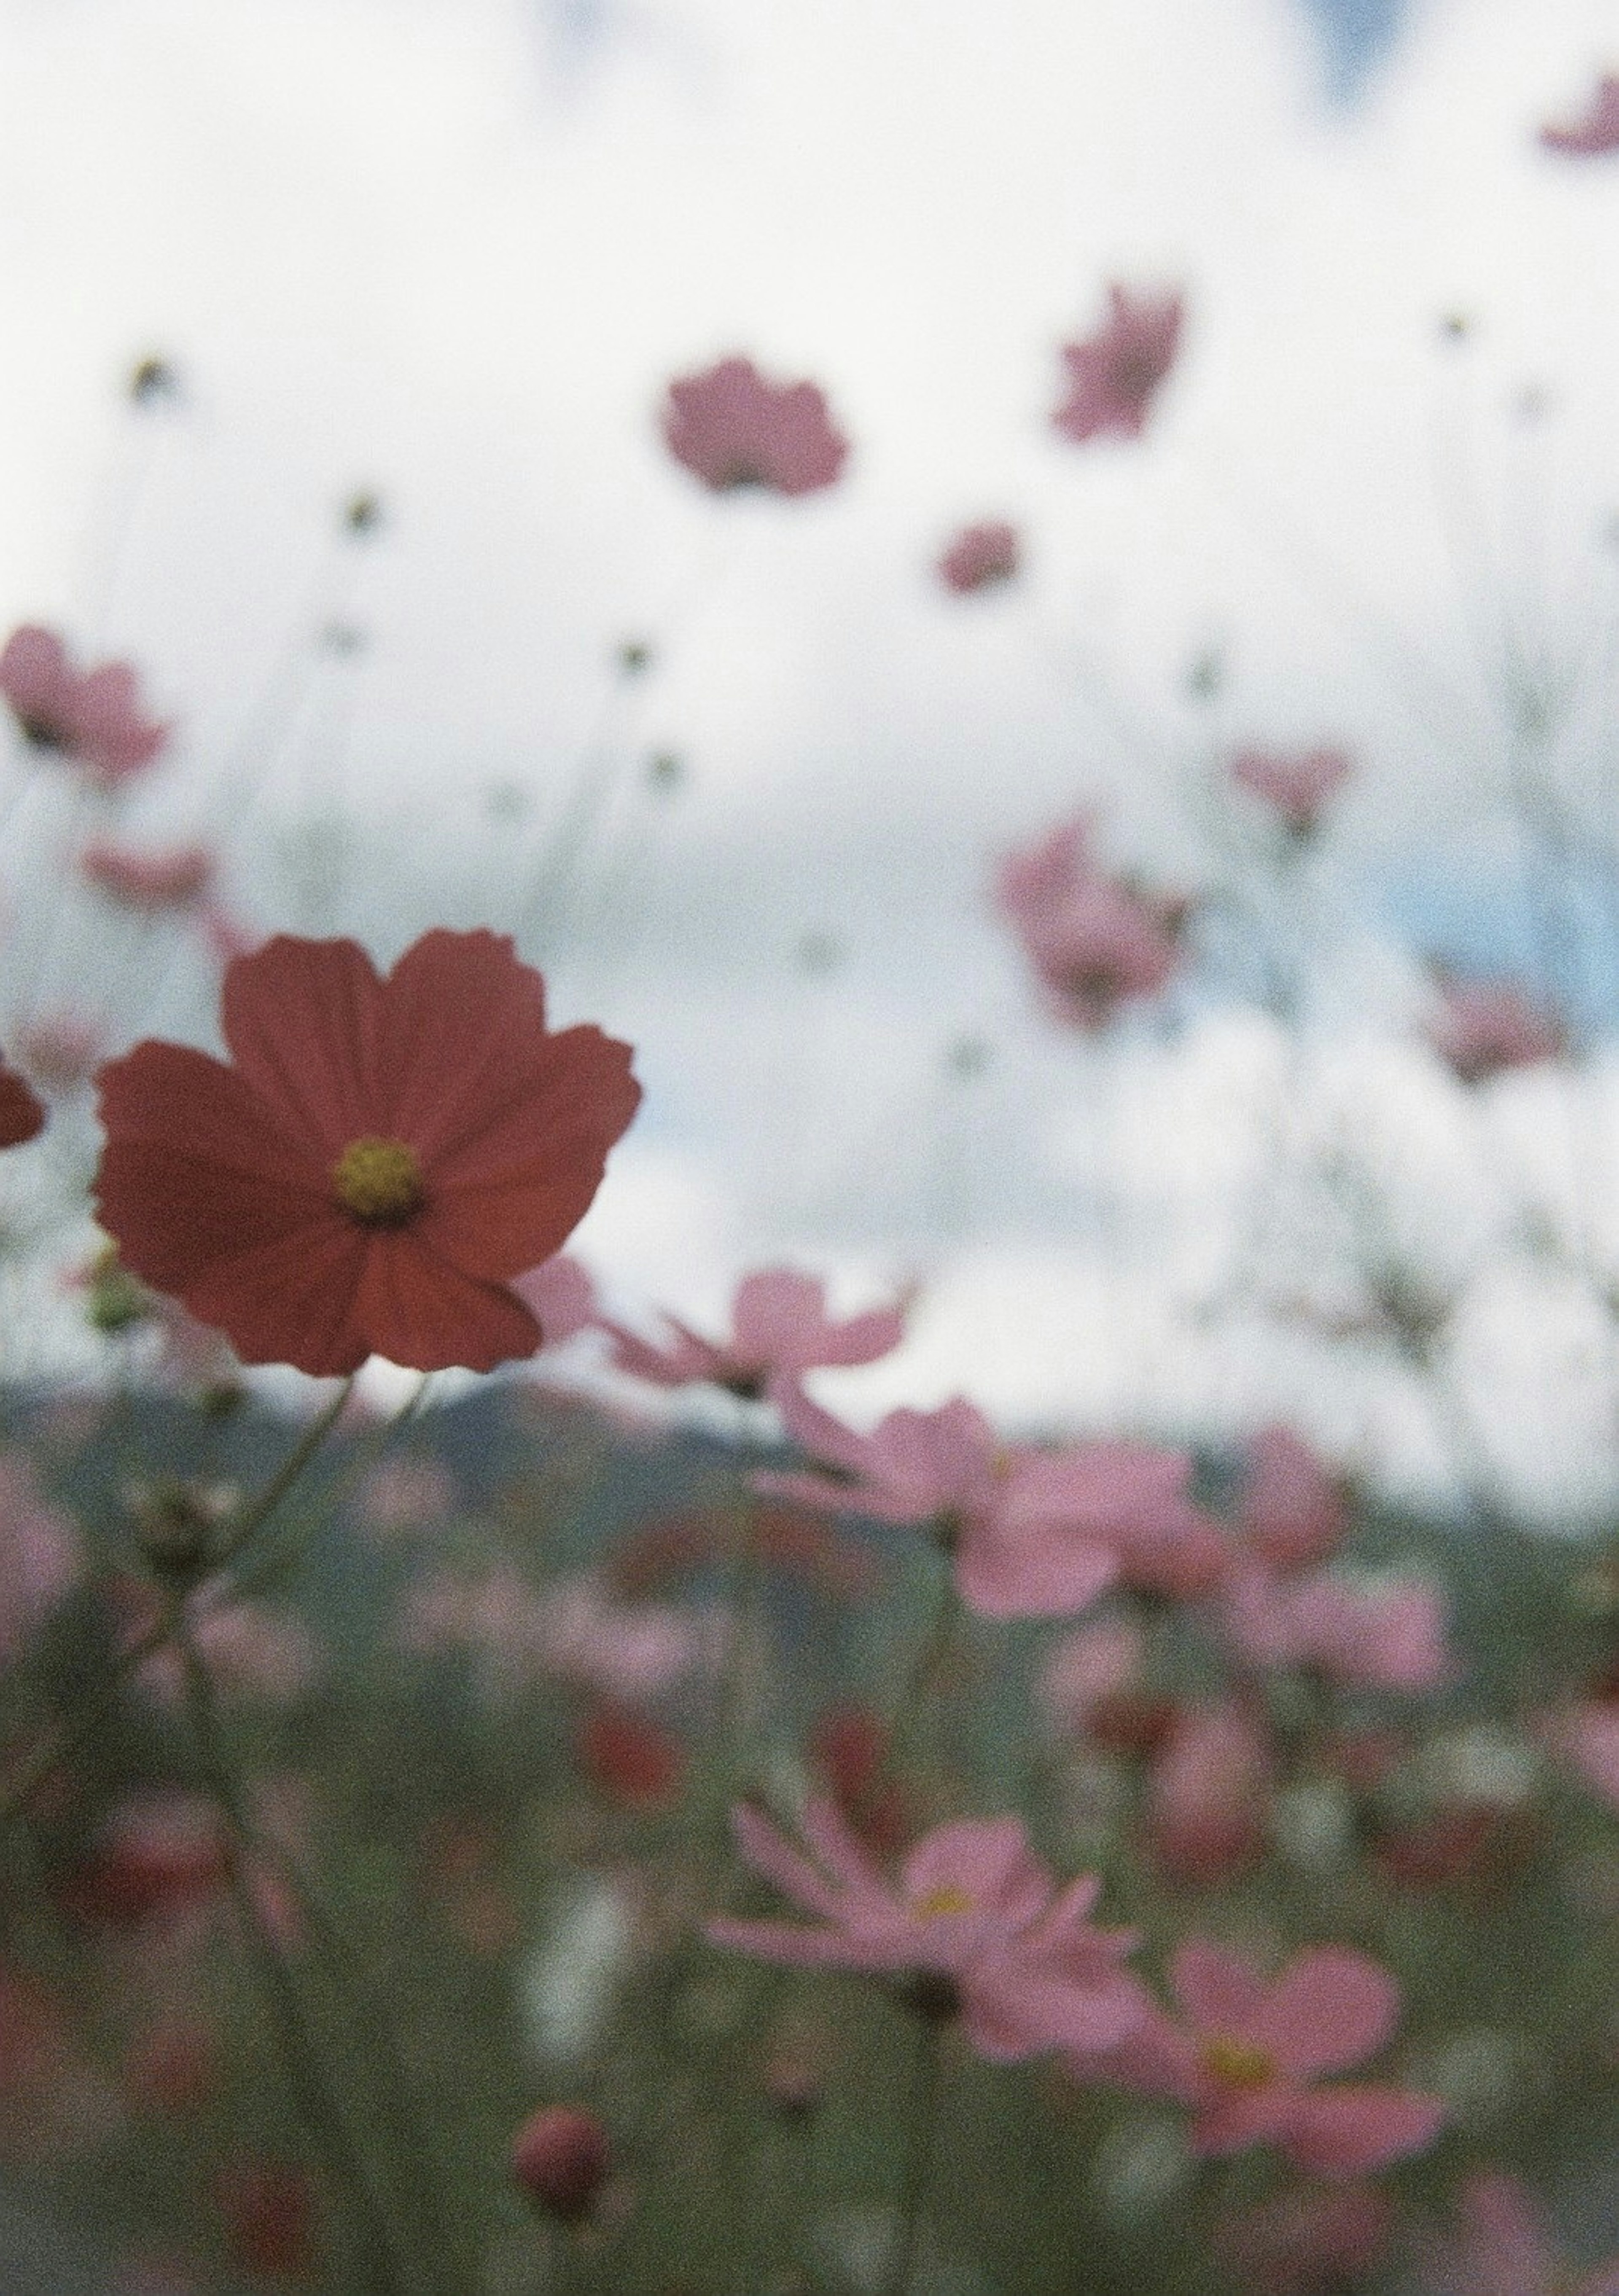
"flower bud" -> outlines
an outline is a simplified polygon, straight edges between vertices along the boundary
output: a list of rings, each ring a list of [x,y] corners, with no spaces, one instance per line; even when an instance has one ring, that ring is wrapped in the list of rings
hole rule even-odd
[[[579,2108],[555,2104],[535,2112],[520,2127],[513,2138],[511,2157],[512,2175],[521,2188],[536,2204],[568,2223],[579,2222],[589,2213],[611,2164],[608,2134],[597,2116]]]

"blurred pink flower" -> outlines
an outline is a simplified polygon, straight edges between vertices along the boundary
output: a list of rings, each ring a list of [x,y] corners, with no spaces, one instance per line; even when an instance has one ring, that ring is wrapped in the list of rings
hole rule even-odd
[[[0,1456],[0,1664],[7,1663],[77,1582],[81,1560],[79,1538],[71,1522],[39,1497],[28,1462],[15,1456]]]
[[[904,1335],[904,1316],[900,1307],[874,1310],[841,1321],[827,1316],[823,1283],[791,1269],[773,1268],[744,1276],[733,1297],[732,1337],[710,1342],[672,1316],[663,1318],[672,1337],[658,1347],[605,1318],[601,1325],[612,1337],[615,1366],[655,1385],[673,1388],[708,1382],[741,1399],[759,1399],[779,1386],[792,1389],[807,1371],[817,1366],[864,1365],[896,1348]]]
[[[1553,1723],[1552,1741],[1595,1792],[1619,1811],[1619,1701],[1606,1698],[1580,1704]]]
[[[502,1562],[476,1578],[442,1571],[417,1580],[406,1602],[400,1632],[404,1647],[422,1652],[459,1648],[483,1662],[490,1689],[508,1694],[547,1673],[613,1702],[655,1697],[707,1657],[715,1641],[703,1619],[672,1607],[631,1606],[615,1603],[595,1579],[583,1575],[537,1591],[510,1564]]]
[[[1023,1453],[1017,1463],[1012,1517],[1016,1530],[1026,1534],[1044,1525],[1072,1536],[1083,1529],[1113,1551],[1120,1583],[1141,1592],[1183,1600],[1205,1593],[1224,1575],[1231,1554],[1224,1531],[1187,1496],[1193,1465],[1189,1453],[1109,1439],[1045,1452]]]
[[[1340,1685],[1413,1692],[1430,1688],[1442,1679],[1448,1663],[1444,1597],[1435,1587],[1415,1580],[1362,1585],[1329,1570],[1286,1578],[1251,1561],[1234,1569],[1221,1592],[1220,1622],[1232,1645],[1251,1664],[1263,1669],[1311,1668]]]
[[[1340,748],[1322,747],[1297,753],[1280,753],[1249,746],[1235,753],[1231,765],[1231,778],[1266,803],[1293,834],[1304,838],[1315,832],[1326,806],[1353,769],[1349,755]]]
[[[1538,135],[1542,149],[1570,157],[1599,157],[1619,152],[1619,75],[1606,72],[1599,77],[1588,97],[1584,115],[1570,122],[1543,125]]]
[[[1097,1878],[1086,1875],[1059,1889],[1029,1849],[1021,1821],[1012,1817],[955,1822],[935,1829],[912,1848],[894,1882],[878,1868],[830,1802],[812,1798],[802,1817],[806,1857],[754,1809],[739,1805],[732,1814],[738,1844],[747,1862],[824,1926],[725,1918],[709,1922],[707,1933],[713,1943],[792,1966],[851,1969],[942,1982],[940,2005],[959,2009],[969,2041],[985,2057],[1011,2061],[1058,2047],[1087,2054],[1114,2048],[1145,2014],[1143,1988],[1119,1965],[1135,1943],[1133,1932],[1100,1930],[1086,1919],[1100,1889]]]
[[[167,743],[171,728],[141,715],[136,672],[127,663],[112,662],[84,673],[75,667],[60,636],[37,625],[16,629],[0,653],[0,695],[9,705],[26,740],[36,749],[55,752],[86,768],[91,781],[105,789],[115,788],[151,765]]]
[[[1083,816],[1059,827],[1039,844],[1007,857],[995,881],[998,905],[1017,934],[1058,1018],[1091,1032],[1104,1028],[1126,1001],[1156,996],[1166,986],[1180,964],[1179,931],[1186,905],[1177,898],[1154,898],[1099,872],[1089,855],[1090,822]]]
[[[80,856],[79,868],[86,880],[116,905],[149,915],[196,906],[209,890],[217,864],[209,848],[198,843],[143,853],[106,839],[88,842]]]
[[[1077,444],[1104,434],[1132,439],[1143,434],[1153,398],[1174,363],[1181,338],[1184,309],[1180,293],[1136,297],[1116,283],[1108,287],[1108,317],[1094,335],[1060,348],[1067,373],[1067,395],[1051,415],[1054,428]]]
[[[672,1606],[628,1605],[613,1601],[599,1581],[587,1574],[552,1581],[543,1598],[543,1613],[537,1623],[536,1655],[546,1671],[615,1702],[655,1698],[717,1653],[712,1620]]]
[[[1156,1863],[1172,1881],[1192,1886],[1212,1886],[1251,1867],[1265,1849],[1271,1796],[1273,1766],[1269,1735],[1260,1719],[1233,1701],[1175,1710],[1154,1755],[1147,1806],[1147,1832]]]
[[[1312,2296],[1320,2290],[1360,2288],[1376,2267],[1386,2245],[1395,2214],[1390,2196],[1373,2185],[1298,2187],[1218,2219],[1214,2229],[1214,2247],[1220,2262],[1263,2296]]]
[[[86,1085],[103,1054],[106,1041],[101,1023],[92,1017],[69,1010],[48,1013],[19,1027],[16,1048],[20,1065],[48,1095],[65,1095]]]
[[[1157,2008],[1108,2056],[1105,2073],[1129,2088],[1182,2103],[1194,2112],[1190,2143],[1201,2156],[1223,2156],[1262,2144],[1277,2146],[1307,2174],[1335,2177],[1368,2174],[1427,2146],[1437,2132],[1446,2111],[1440,2099],[1387,2085],[1319,2083],[1321,2077],[1353,2067],[1385,2048],[1400,2020],[1400,1991],[1394,1979],[1364,1954],[1335,1947],[1305,1948],[1270,1983],[1240,1959],[1207,1941],[1193,1939],[1178,1948],[1172,1965],[1172,1985],[1185,2020],[1179,2024]]]
[[[249,1600],[234,1600],[194,1611],[191,1625],[195,1642],[219,1688],[234,1695],[271,1703],[291,1702],[315,1679],[319,1663],[315,1642],[301,1620]],[[184,1693],[184,1676],[178,1652],[168,1646],[153,1654],[138,1670],[137,1678],[144,1688],[171,1704],[179,1704]]]
[[[985,521],[962,529],[941,555],[936,568],[944,587],[958,594],[969,594],[1008,583],[1018,572],[1020,562],[1020,546],[1017,530],[1007,521]]]
[[[732,356],[705,371],[676,380],[670,384],[662,416],[663,436],[674,457],[715,492],[755,488],[797,497],[832,485],[840,475],[848,450],[847,442],[833,425],[822,391],[809,381],[781,385],[767,381],[748,359]]]
[[[510,1286],[533,1314],[542,1331],[541,1349],[560,1345],[596,1321],[596,1300],[593,1281],[581,1262],[568,1254],[560,1252],[534,1270],[513,1280]]]
[[[373,1470],[361,1488],[360,1504],[364,1519],[374,1527],[389,1531],[447,1524],[458,1511],[458,1491],[449,1471],[437,1459],[419,1457],[384,1462]]]
[[[1583,2273],[1569,2270],[1554,2243],[1531,2192],[1520,2179],[1507,2174],[1484,2172],[1471,2177],[1459,2195],[1460,2235],[1449,2251],[1439,2259],[1435,2281],[1450,2296],[1619,2296],[1619,2257]]]
[[[1464,1084],[1472,1085],[1488,1080],[1509,1070],[1558,1060],[1566,1049],[1566,1033],[1558,1017],[1507,984],[1463,979],[1440,968],[1435,975],[1442,1003],[1426,1027],[1428,1042],[1435,1053]]]
[[[828,1472],[755,1475],[755,1487],[838,1512],[861,1513],[889,1523],[930,1525],[953,1558],[957,1587],[969,1607],[991,1617],[1061,1616],[1082,1609],[1114,1578],[1118,1566],[1107,1533],[1116,1514],[1131,1514],[1138,1502],[1133,1481],[1102,1445],[1044,1456],[1007,1450],[977,1407],[958,1397],[930,1414],[903,1407],[886,1416],[870,1435],[859,1435],[797,1394],[781,1398],[787,1431]]]
[[[1146,1644],[1141,1626],[1133,1620],[1113,1619],[1072,1629],[1051,1645],[1038,1678],[1037,1693],[1051,1726],[1059,1733],[1084,1734],[1098,1706],[1135,1688],[1142,1675]]]
[[[1271,1569],[1289,1570],[1328,1560],[1341,1544],[1348,1528],[1348,1499],[1345,1486],[1308,1444],[1282,1424],[1263,1427],[1247,1444],[1238,1506],[1238,1523],[1251,1551]]]

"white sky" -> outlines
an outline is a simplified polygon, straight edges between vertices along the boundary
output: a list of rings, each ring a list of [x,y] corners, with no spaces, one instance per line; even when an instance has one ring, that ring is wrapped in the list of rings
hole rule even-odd
[[[867,1287],[923,1264],[937,1274],[910,1349],[864,1393],[929,1401],[964,1383],[1005,1414],[1231,1424],[1288,1401],[1341,1449],[1432,1480],[1436,1442],[1399,1381],[1329,1377],[1265,1341],[1216,1351],[1185,1311],[1217,1278],[1270,1056],[1250,1024],[1216,1013],[1115,1065],[1045,1034],[984,902],[990,859],[1088,796],[1106,797],[1114,852],[1199,884],[1252,871],[1259,847],[1223,805],[1219,760],[1236,740],[1349,740],[1362,765],[1304,914],[1332,986],[1323,1011],[1358,1113],[1375,1086],[1443,1161],[1477,1147],[1427,1064],[1383,1046],[1411,1004],[1411,978],[1367,929],[1368,882],[1490,882],[1509,845],[1499,687],[1502,617],[1588,674],[1556,765],[1568,801],[1599,821],[1612,753],[1610,513],[1619,506],[1619,316],[1613,303],[1619,165],[1558,166],[1533,148],[1539,121],[1574,112],[1619,37],[1607,0],[1430,0],[1359,111],[1328,116],[1303,12],[1274,0],[601,0],[595,53],[560,69],[553,0],[4,0],[0,8],[0,619],[47,619],[142,660],[185,740],[136,826],[177,832],[219,818],[221,785],[245,767],[259,836],[242,830],[238,881],[261,922],[314,922],[262,858],[267,832],[310,815],[346,824],[355,859],[330,915],[387,948],[432,919],[512,921],[524,837],[555,821],[605,706],[613,643],[645,632],[660,659],[619,727],[626,773],[568,919],[535,935],[567,1013],[592,1013],[636,1037],[651,1094],[585,1239],[624,1300],[713,1310],[741,1265],[787,1250]],[[734,348],[822,382],[855,447],[846,485],[802,504],[711,501],[666,461],[654,419],[666,380]],[[1187,350],[1143,446],[1072,450],[1050,434],[1059,341],[1089,331],[1112,279],[1186,288]],[[936,594],[928,563],[957,522],[989,513],[1025,528],[1031,573],[1015,594],[961,606]],[[318,671],[271,743],[254,701],[310,618],[341,607],[373,636],[358,664]],[[1565,1305],[1513,1295],[1468,1342],[1481,1410],[1523,1382],[1509,1342],[1528,1327],[1563,1344]],[[116,391],[133,356],[170,354],[190,408],[134,436]],[[1137,1259],[1129,1341],[1082,1182],[1101,1158]],[[346,564],[327,541],[332,505],[362,481],[388,497],[389,530]],[[1558,1436],[1569,1488],[1590,1489],[1610,1460],[1587,1393],[1580,1430]],[[943,1048],[963,1030],[992,1039],[997,1062],[979,1084],[941,1083]],[[657,807],[634,771],[658,746],[687,758],[691,787]],[[1187,665],[1217,644],[1228,676],[1212,709],[1184,700]],[[61,977],[108,969],[87,924],[56,948]],[[823,980],[794,965],[807,932],[843,953]],[[1527,1125],[1543,1167],[1564,1112],[1554,1098]],[[1541,1405],[1516,1412],[1526,1462],[1548,1449]],[[490,814],[497,786],[526,792],[527,825]],[[1473,321],[1465,347],[1438,341],[1446,311]],[[1530,385],[1548,395],[1543,421],[1513,412]]]

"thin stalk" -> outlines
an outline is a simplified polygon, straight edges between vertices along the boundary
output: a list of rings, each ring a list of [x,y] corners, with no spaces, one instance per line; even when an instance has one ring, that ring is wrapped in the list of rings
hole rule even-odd
[[[412,2197],[421,2222],[430,2235],[434,2259],[429,2276],[435,2289],[452,2285],[442,2267],[449,2245],[447,2220],[432,2146],[418,2110],[413,2085],[388,2017],[373,2013],[362,1998],[363,1981],[354,1952],[287,1848],[259,1827],[249,1825],[244,1837],[253,1857],[274,1866],[287,1884],[327,1966],[324,1972],[335,1999],[363,2041],[374,2050],[383,2079],[381,2108],[410,2169]]]
[[[90,1740],[115,1706],[125,1681],[144,1662],[167,1644],[172,1633],[167,1619],[143,1634],[115,1656],[90,1702],[77,1717],[51,1732],[0,1796],[0,1827],[21,1816],[38,1791]]]
[[[410,2296],[418,2284],[377,2194],[329,2079],[318,2043],[286,1959],[256,1902],[247,1873],[255,1834],[221,1728],[210,1676],[178,1611],[173,1627],[183,1663],[187,1708],[203,1779],[220,1812],[230,1837],[229,1884],[245,1942],[254,1961],[297,2112],[316,2147],[332,2187],[349,2216],[350,2239],[361,2284],[382,2296]]]
[[[921,2228],[923,2206],[931,2176],[936,2144],[943,2070],[944,2021],[930,2016],[923,2020],[907,2124],[908,2150],[895,2242],[881,2296],[906,2296],[916,2264]]]
[[[356,1374],[351,1374],[323,1411],[310,1423],[264,1489],[240,1511],[212,1559],[217,1568],[230,1564],[272,1516],[321,1447],[352,1397]]]

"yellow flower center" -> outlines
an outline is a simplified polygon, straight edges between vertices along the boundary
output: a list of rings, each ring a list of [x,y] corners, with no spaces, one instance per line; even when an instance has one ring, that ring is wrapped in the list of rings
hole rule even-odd
[[[422,1205],[424,1190],[420,1165],[414,1151],[404,1142],[368,1136],[350,1143],[332,1168],[331,1178],[336,1196],[344,1208],[367,1226],[393,1226],[405,1223]]]
[[[923,1921],[970,1913],[974,1907],[974,1901],[970,1894],[957,1885],[944,1884],[934,1888],[914,1902],[912,1909]]]
[[[1239,2090],[1253,2090],[1267,2085],[1276,2077],[1277,2068],[1273,2057],[1261,2047],[1225,2037],[1214,2037],[1205,2043],[1200,2053],[1203,2069],[1222,2086]]]

